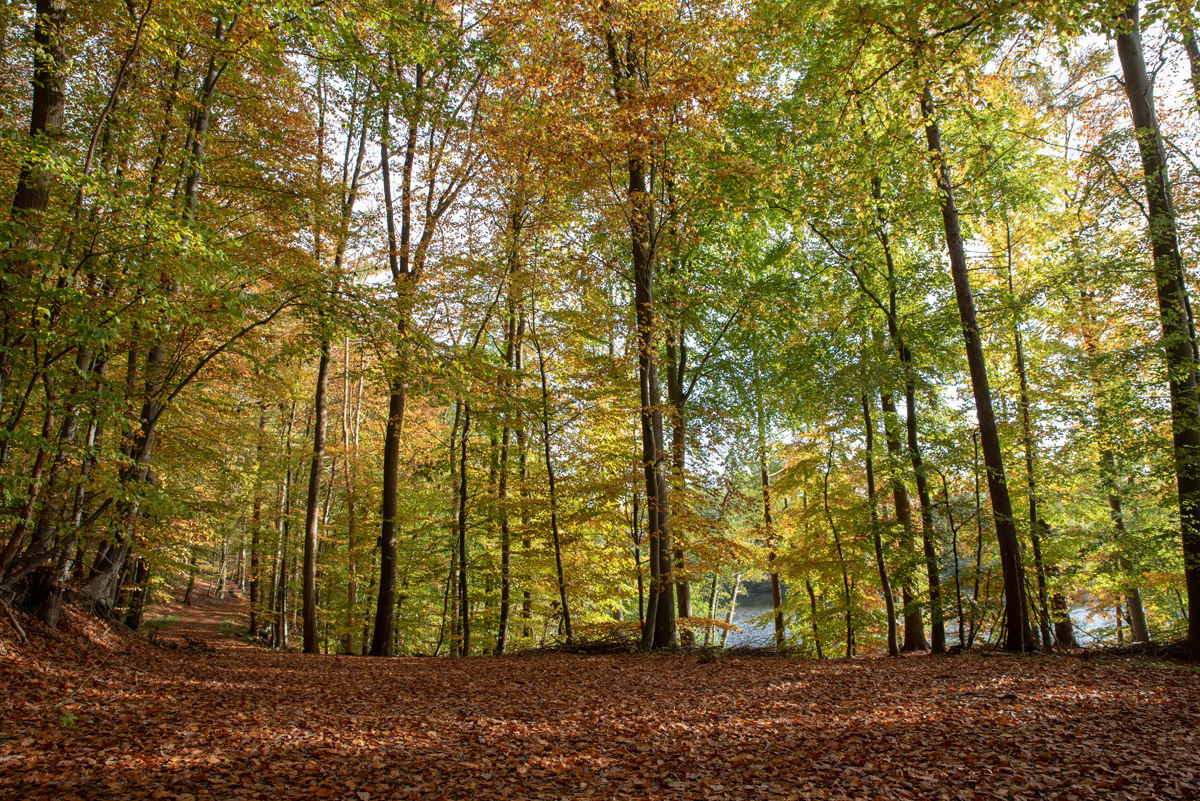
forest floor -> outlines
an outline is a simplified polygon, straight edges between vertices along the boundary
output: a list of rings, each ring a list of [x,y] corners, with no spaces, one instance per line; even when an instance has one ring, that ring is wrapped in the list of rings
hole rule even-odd
[[[348,799],[544,799],[1057,798],[1200,798],[1200,671],[1142,660],[1087,660],[1059,657],[918,657],[816,661],[787,658],[726,657],[706,664],[693,655],[629,656],[546,655],[455,659],[313,656],[274,652],[229,634],[245,613],[240,603],[198,597],[196,606],[167,610],[179,618],[150,643],[75,610],[64,610],[65,631],[50,631],[18,615],[31,638],[23,643],[6,617],[0,622],[0,799]]]

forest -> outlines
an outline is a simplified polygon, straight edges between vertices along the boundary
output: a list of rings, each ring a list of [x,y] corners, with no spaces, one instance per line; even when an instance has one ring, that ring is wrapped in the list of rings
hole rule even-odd
[[[0,600],[53,628],[73,605],[138,630],[171,589],[200,583],[247,602],[246,637],[311,654],[467,656],[608,643],[643,650],[724,646],[731,632],[754,627],[763,649],[819,658],[994,649],[1020,653],[1158,642],[1200,651],[1200,351],[1190,294],[1200,277],[1200,53],[1193,2],[1017,0],[746,0],[426,1],[7,0],[0,10],[0,195],[12,203],[0,226]],[[771,596],[747,624],[734,608],[753,592]]]

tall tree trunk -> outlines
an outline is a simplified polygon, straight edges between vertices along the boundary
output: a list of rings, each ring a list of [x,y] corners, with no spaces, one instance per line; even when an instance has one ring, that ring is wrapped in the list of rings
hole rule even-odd
[[[463,402],[463,418],[461,436],[457,507],[457,529],[459,561],[458,586],[458,600],[461,617],[460,639],[460,654],[467,657],[470,653],[470,613],[468,589],[468,568],[466,532],[467,523],[468,477],[467,470],[468,448],[471,418],[471,405],[469,399]]]
[[[1188,3],[1183,2],[1183,0],[1176,0],[1176,12],[1179,16],[1179,27],[1182,41],[1189,61],[1189,80],[1193,94],[1193,101],[1200,108],[1200,44],[1197,40],[1192,13]]]
[[[260,415],[256,448],[255,469],[255,485],[252,510],[251,529],[252,533],[249,574],[249,618],[248,635],[253,638],[259,634],[261,596],[260,583],[260,566],[262,543],[261,533],[262,503],[262,473],[263,467],[262,456],[267,418],[265,404],[260,404]]]
[[[385,431],[382,488],[379,587],[371,656],[393,656],[394,647],[397,564],[397,529],[400,438],[405,408],[405,385],[401,376],[397,374],[389,378],[389,409]],[[408,268],[408,255],[411,238],[412,166],[415,156],[417,117],[410,118],[402,181],[400,240],[398,244],[391,180],[390,155],[390,103],[385,95],[382,119],[381,155],[388,242],[388,262],[394,279],[399,318],[398,339],[404,338],[412,281]],[[422,72],[418,70],[417,94],[420,95]]]
[[[1139,28],[1139,9],[1136,0],[1125,8],[1117,38],[1117,49],[1143,167],[1147,199],[1148,235],[1151,239],[1163,342],[1168,370],[1175,461],[1178,486],[1182,546],[1188,601],[1188,645],[1193,652],[1200,653],[1200,425],[1194,344],[1189,322],[1187,296],[1164,146],[1157,120],[1152,87],[1145,65]]]
[[[191,606],[198,571],[197,558],[195,547],[189,548],[188,574],[189,577],[183,601],[184,606]],[[139,562],[144,561],[139,559]]]
[[[400,437],[405,405],[405,392],[403,382],[397,377],[392,377],[389,391],[389,411],[385,430],[383,476],[383,497],[380,548],[380,561],[377,605],[370,656],[394,656],[394,637],[397,567],[397,527]]]
[[[954,521],[952,502],[947,480],[943,472],[941,476],[943,486],[948,529],[950,529],[952,542],[952,554],[954,562],[954,579],[958,628],[959,648],[964,650],[966,633],[964,609],[960,577],[958,528]]]
[[[930,651],[936,654],[945,652],[945,634],[940,569],[935,545],[931,498],[928,487],[927,475],[918,443],[914,377],[910,358],[905,383],[907,441],[921,509],[922,531],[922,543],[929,588],[931,632]]]
[[[902,557],[899,572],[903,605],[904,633],[901,649],[903,653],[929,648],[925,638],[922,612],[912,586],[913,556],[913,526],[910,500],[905,484],[893,466],[891,478],[892,492],[896,515],[901,525],[900,544]],[[884,420],[886,447],[894,465],[901,451],[896,410],[891,391],[881,394],[881,404]]]
[[[877,176],[872,183],[872,191],[876,204],[876,232],[884,251],[888,286],[888,303],[886,309],[889,336],[896,350],[902,366],[906,407],[906,438],[920,504],[922,528],[922,542],[928,585],[932,643],[930,649],[932,653],[943,653],[945,649],[945,636],[940,574],[933,529],[932,505],[924,463],[919,443],[915,396],[916,370],[911,350],[901,333],[899,324],[898,293],[895,265],[888,229],[888,218],[882,199],[882,181]],[[919,640],[924,641],[923,630]]]
[[[550,508],[551,530],[555,555],[557,579],[565,635],[567,644],[572,643],[574,638],[566,589],[560,532],[558,523],[555,475],[551,458],[548,391],[547,376],[543,351],[540,339],[534,338],[534,344],[538,357],[542,402],[543,451],[547,474]]]
[[[875,431],[870,409],[870,399],[865,391],[862,396],[862,404],[864,419],[866,472],[872,536],[881,588],[885,603],[888,629],[887,639],[889,656],[897,658],[900,654],[897,627],[897,620],[893,594],[888,574],[881,535],[874,465],[874,441]]]
[[[186,378],[169,394],[164,383],[171,372],[167,359],[167,343],[160,340],[149,350],[146,360],[146,391],[137,431],[131,437],[132,443],[128,449],[129,463],[119,474],[121,487],[148,481],[157,425],[170,400],[196,373]],[[188,135],[189,169],[186,182],[182,183],[183,221],[189,225],[195,224],[201,175],[206,154],[206,134],[209,127],[217,84],[228,62],[218,63],[225,50],[218,47],[210,54],[207,70],[201,86]],[[132,501],[120,500],[116,502],[121,525],[113,534],[124,540],[119,547],[109,547],[105,553],[105,566],[98,570],[94,569],[90,578],[77,594],[79,600],[100,613],[112,608],[117,579],[131,550],[127,532],[131,531],[141,508],[136,498]],[[214,40],[227,44],[237,20],[235,15],[231,20],[218,19],[215,23]],[[179,287],[174,278],[164,275],[162,285],[168,297],[178,294]],[[133,377],[136,373],[135,349],[131,349],[129,382],[131,391]],[[100,514],[107,506],[107,501],[94,515]]]
[[[286,463],[280,508],[279,537],[278,577],[274,589],[275,598],[273,640],[274,647],[284,651],[288,645],[288,584],[289,572],[288,567],[293,475],[292,458],[293,434],[297,405],[294,400],[290,407],[290,413],[285,424],[285,439],[284,456]]]
[[[782,608],[783,596],[780,578],[775,562],[777,558],[775,537],[771,507],[770,479],[765,450],[765,444],[760,433],[759,452],[760,480],[763,511],[764,532],[769,550],[768,559],[773,611],[774,637],[776,650],[782,650],[786,643],[786,632]]]
[[[977,535],[970,621],[966,647],[969,652],[972,647],[977,629],[977,612],[981,609],[980,592],[980,580],[982,560],[983,540],[983,515],[981,501],[981,487],[979,465],[979,432],[976,428],[972,433],[973,453],[974,451],[973,468],[976,531]],[[988,585],[990,588],[990,572]]]
[[[639,495],[636,488],[633,493],[631,507],[631,536],[633,543],[633,555],[635,563],[635,569],[637,576],[639,625],[644,627],[646,610],[645,578],[642,566],[642,534],[640,530],[640,514]]]
[[[532,619],[532,592],[530,588],[531,576],[530,564],[532,559],[531,508],[532,491],[530,485],[530,475],[528,461],[527,438],[524,416],[521,416],[516,432],[520,485],[522,537],[522,551],[525,567],[523,574],[525,586],[523,590],[521,614],[522,622],[522,637],[533,639]],[[524,364],[523,338],[518,343],[515,359],[515,370],[518,375],[523,374]],[[520,312],[518,327],[523,335],[525,323],[524,313]]]
[[[688,350],[682,330],[671,330],[668,334],[666,348],[668,401],[671,409],[672,447],[672,470],[674,485],[672,489],[673,519],[678,523],[678,511],[683,500],[686,483],[686,468],[687,394],[684,388],[684,378],[687,367]],[[680,617],[688,618],[692,616],[690,586],[687,576],[686,559],[682,544],[682,538],[677,525],[675,533],[674,566],[677,573],[675,580],[677,613]],[[690,627],[680,632],[681,645],[692,646],[695,642],[694,632]]]
[[[521,233],[524,222],[524,206],[518,189],[518,199],[509,218],[509,231],[510,235],[507,315],[505,323],[504,361],[506,373],[500,384],[505,403],[504,420],[501,436],[498,471],[497,497],[499,508],[501,536],[501,601],[495,654],[502,655],[507,651],[512,605],[512,573],[511,569],[512,541],[508,490],[514,413],[519,418],[520,412],[515,402],[515,390],[519,389],[521,340],[524,334],[524,315],[518,313],[518,298],[522,292],[518,283],[521,264]]]
[[[1034,643],[1029,623],[1023,564],[1007,486],[998,431],[995,421],[981,335],[977,321],[959,218],[949,166],[942,146],[931,87],[927,82],[920,99],[929,152],[935,164],[946,242],[966,351],[990,492],[1003,574],[1006,600],[1005,632],[1002,646],[1005,650],[1022,652],[1034,649]]]
[[[654,297],[653,200],[646,181],[646,160],[642,146],[631,143],[627,161],[630,235],[634,290],[633,296],[637,335],[643,465],[645,477],[651,571],[651,582],[641,646],[646,651],[671,645],[675,637],[675,602],[672,575],[669,490],[663,468],[664,446],[661,401],[655,343],[658,325]],[[643,79],[637,50],[631,37],[623,53],[618,45],[616,31],[610,27],[606,33],[607,56],[613,81],[614,98],[618,106],[625,105],[630,87]]]
[[[344,475],[346,486],[347,526],[347,590],[345,652],[353,655],[356,651],[356,609],[358,600],[357,557],[357,488],[356,483],[358,460],[357,416],[355,423],[355,433],[351,450],[350,409],[350,336],[344,338],[343,372],[342,438],[344,458]],[[359,391],[361,401],[362,380],[360,376]]]
[[[829,477],[832,470],[834,443],[831,439],[826,469],[824,473],[823,492],[823,505],[834,541],[842,573],[844,593],[844,612],[846,627],[846,657],[850,658],[854,655],[855,643],[852,612],[852,603],[851,596],[853,588],[853,582],[848,572],[844,550],[842,546],[840,531],[833,516],[829,502]]]
[[[1012,329],[1014,344],[1014,357],[1019,379],[1019,394],[1018,403],[1022,429],[1028,493],[1030,529],[1030,542],[1033,550],[1038,592],[1037,606],[1039,629],[1044,650],[1051,650],[1053,642],[1051,632],[1046,574],[1041,546],[1042,534],[1048,530],[1039,516],[1039,501],[1035,468],[1035,447],[1030,409],[1029,388],[1014,285],[1011,229],[1006,215],[1005,221],[1007,279],[1010,301],[1013,307]]]
[[[327,399],[332,340],[330,332],[324,329],[327,314],[322,308],[318,315],[318,325],[321,329],[320,347],[321,351],[314,397],[314,417],[313,450],[306,503],[305,545],[303,571],[304,653],[318,653],[316,570],[318,534],[318,508],[320,483],[327,433]],[[352,136],[347,138],[343,159],[339,217],[335,238],[333,276],[333,293],[338,292],[349,233],[349,227],[356,202],[366,148],[368,116],[364,110],[361,120],[356,159],[351,170]],[[323,191],[322,166],[324,160],[326,100],[324,90],[323,74],[318,67],[318,99],[319,111],[317,185]],[[317,264],[321,264],[321,211],[319,198],[314,213],[314,257]],[[357,75],[353,88],[352,101],[358,100]],[[351,110],[349,127],[353,128],[355,108]],[[332,490],[333,475],[329,483]]]
[[[303,631],[303,652],[309,654],[320,653],[319,634],[317,620],[317,556],[320,489],[327,430],[327,397],[331,344],[328,335],[323,335],[320,344],[321,350],[314,399],[313,444],[307,491],[302,579]]]
[[[46,139],[52,144],[58,140],[65,124],[65,93],[68,67],[64,26],[67,20],[67,0],[37,0],[34,24],[34,55],[33,92],[30,123],[30,138],[36,140]],[[40,168],[33,160],[22,165],[12,207],[12,219],[23,227],[27,247],[36,247],[40,234],[41,216],[47,211],[53,179],[51,171]],[[12,264],[27,277],[30,264],[25,261]]]

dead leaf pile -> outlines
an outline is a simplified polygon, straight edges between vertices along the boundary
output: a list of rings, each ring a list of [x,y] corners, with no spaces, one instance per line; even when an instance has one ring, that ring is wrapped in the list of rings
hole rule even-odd
[[[1028,798],[1200,798],[1200,673],[1136,662],[1099,664],[1064,658],[981,659],[960,657],[813,661],[735,657],[702,664],[696,656],[546,655],[459,659],[373,659],[276,653],[217,634],[215,624],[184,627],[186,637],[206,636],[207,650],[164,650],[122,635],[75,613],[65,634],[32,627],[30,644],[4,634],[0,669],[0,798],[137,799],[562,799]]]

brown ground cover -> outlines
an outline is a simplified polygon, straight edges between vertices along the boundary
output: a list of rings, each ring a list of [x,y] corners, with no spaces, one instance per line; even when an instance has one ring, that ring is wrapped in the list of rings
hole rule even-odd
[[[1200,672],[1152,663],[1053,658],[921,657],[816,661],[781,658],[728,657],[706,664],[693,655],[635,656],[548,655],[458,659],[373,659],[276,653],[227,635],[222,622],[243,614],[240,605],[211,602],[174,611],[182,618],[160,636],[184,647],[168,649],[132,637],[78,612],[67,611],[68,630],[52,633],[28,623],[30,641],[22,644],[7,619],[0,622],[0,798],[105,799],[443,799],[1200,798]]]

